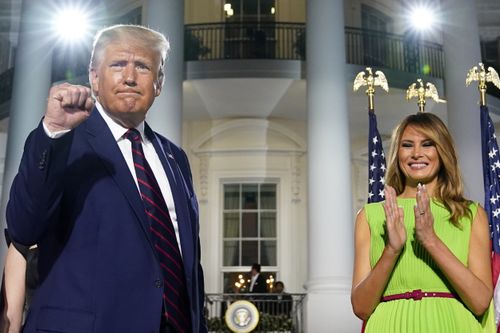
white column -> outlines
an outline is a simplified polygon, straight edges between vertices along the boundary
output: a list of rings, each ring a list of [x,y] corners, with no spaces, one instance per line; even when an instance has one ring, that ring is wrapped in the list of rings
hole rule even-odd
[[[346,66],[345,59],[344,13],[343,0],[308,0],[307,5],[307,95],[308,117],[308,163],[309,181],[308,240],[309,278],[307,284],[306,317],[306,332],[360,332],[360,321],[356,319],[351,310],[350,295],[353,258],[353,227],[349,129],[345,70]]]
[[[464,178],[466,190],[466,196],[482,203],[484,199],[482,172],[479,103],[479,93],[476,87],[465,87],[466,74],[469,69],[481,61],[481,57],[478,24],[475,1],[465,0],[444,0],[442,3],[444,16],[443,21],[443,43],[445,63],[445,82],[448,116],[448,125],[455,141],[462,174]]]
[[[151,109],[148,113],[147,120],[154,130],[167,137],[177,144],[181,144],[182,136],[182,105],[184,70],[184,61],[183,57],[184,53],[184,0],[149,0],[145,2],[143,13],[145,18],[144,24],[151,28],[161,32],[166,36],[172,46],[166,63],[165,82],[160,96],[157,97]]]
[[[48,28],[49,21],[45,14],[50,1],[24,0],[21,15],[20,31],[15,63],[15,70],[11,103],[7,146],[1,202],[1,219],[5,227],[5,212],[11,184],[17,172],[23,150],[24,143],[29,132],[37,126],[45,112],[47,97],[51,82],[51,68],[53,39]],[[1,236],[0,263],[2,268],[5,254],[3,236]]]

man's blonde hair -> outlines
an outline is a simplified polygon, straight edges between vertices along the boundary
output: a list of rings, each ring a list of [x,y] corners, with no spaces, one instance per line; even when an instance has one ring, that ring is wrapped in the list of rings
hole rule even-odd
[[[93,46],[89,67],[89,71],[95,70],[102,60],[104,51],[109,44],[120,42],[125,42],[132,45],[137,45],[148,49],[152,49],[158,53],[160,61],[158,72],[158,77],[160,86],[163,84],[165,63],[170,46],[168,41],[162,33],[156,31],[146,27],[138,25],[113,25],[97,32],[95,36]]]

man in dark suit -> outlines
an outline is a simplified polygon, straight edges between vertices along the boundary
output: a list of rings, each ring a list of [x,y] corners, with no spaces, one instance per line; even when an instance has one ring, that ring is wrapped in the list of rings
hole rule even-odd
[[[274,315],[283,315],[287,318],[291,318],[291,312],[293,304],[293,300],[292,296],[284,291],[284,283],[281,281],[276,281],[274,285],[273,292],[273,300],[270,313]]]
[[[260,273],[261,269],[261,265],[255,262],[252,266],[250,273],[251,277],[251,280],[249,288],[250,293],[267,293],[267,287],[265,279]]]
[[[204,289],[200,257],[198,210],[187,157],[181,149],[165,138],[155,133],[144,121],[147,112],[162,88],[165,61],[169,45],[163,35],[147,28],[136,26],[114,26],[97,33],[89,69],[89,79],[92,89],[66,84],[55,86],[50,90],[45,116],[39,126],[28,137],[20,167],[12,186],[7,211],[8,231],[14,240],[25,245],[38,244],[40,285],[33,298],[23,332],[41,331],[81,333],[140,332],[207,332],[203,315]]]

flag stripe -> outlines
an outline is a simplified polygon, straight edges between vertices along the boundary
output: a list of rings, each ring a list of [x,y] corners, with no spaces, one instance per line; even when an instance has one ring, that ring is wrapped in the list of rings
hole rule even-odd
[[[495,313],[495,319],[498,324],[500,312],[500,295],[497,296],[497,283],[500,272],[500,216],[500,164],[498,144],[493,123],[490,117],[486,106],[481,106],[480,111],[481,133],[482,158],[483,166],[483,177],[485,197],[484,205],[489,221],[491,241],[493,253],[492,254],[492,265],[493,281],[495,289],[494,297]]]

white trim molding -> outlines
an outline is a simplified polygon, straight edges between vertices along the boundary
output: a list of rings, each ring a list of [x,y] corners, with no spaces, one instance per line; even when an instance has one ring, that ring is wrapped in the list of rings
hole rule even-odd
[[[287,153],[292,152],[300,153],[304,154],[308,148],[304,139],[290,129],[286,127],[268,120],[262,119],[237,119],[225,122],[210,129],[193,142],[191,149],[195,155],[206,153],[229,153],[233,152],[237,153],[246,152],[283,152]],[[242,129],[253,130],[257,133],[261,133],[276,134],[283,137],[288,141],[288,145],[278,146],[269,145],[268,141],[264,146],[262,139],[260,142],[246,142],[245,146],[237,147],[207,147],[209,142],[216,140],[223,135],[229,135],[238,133]]]

